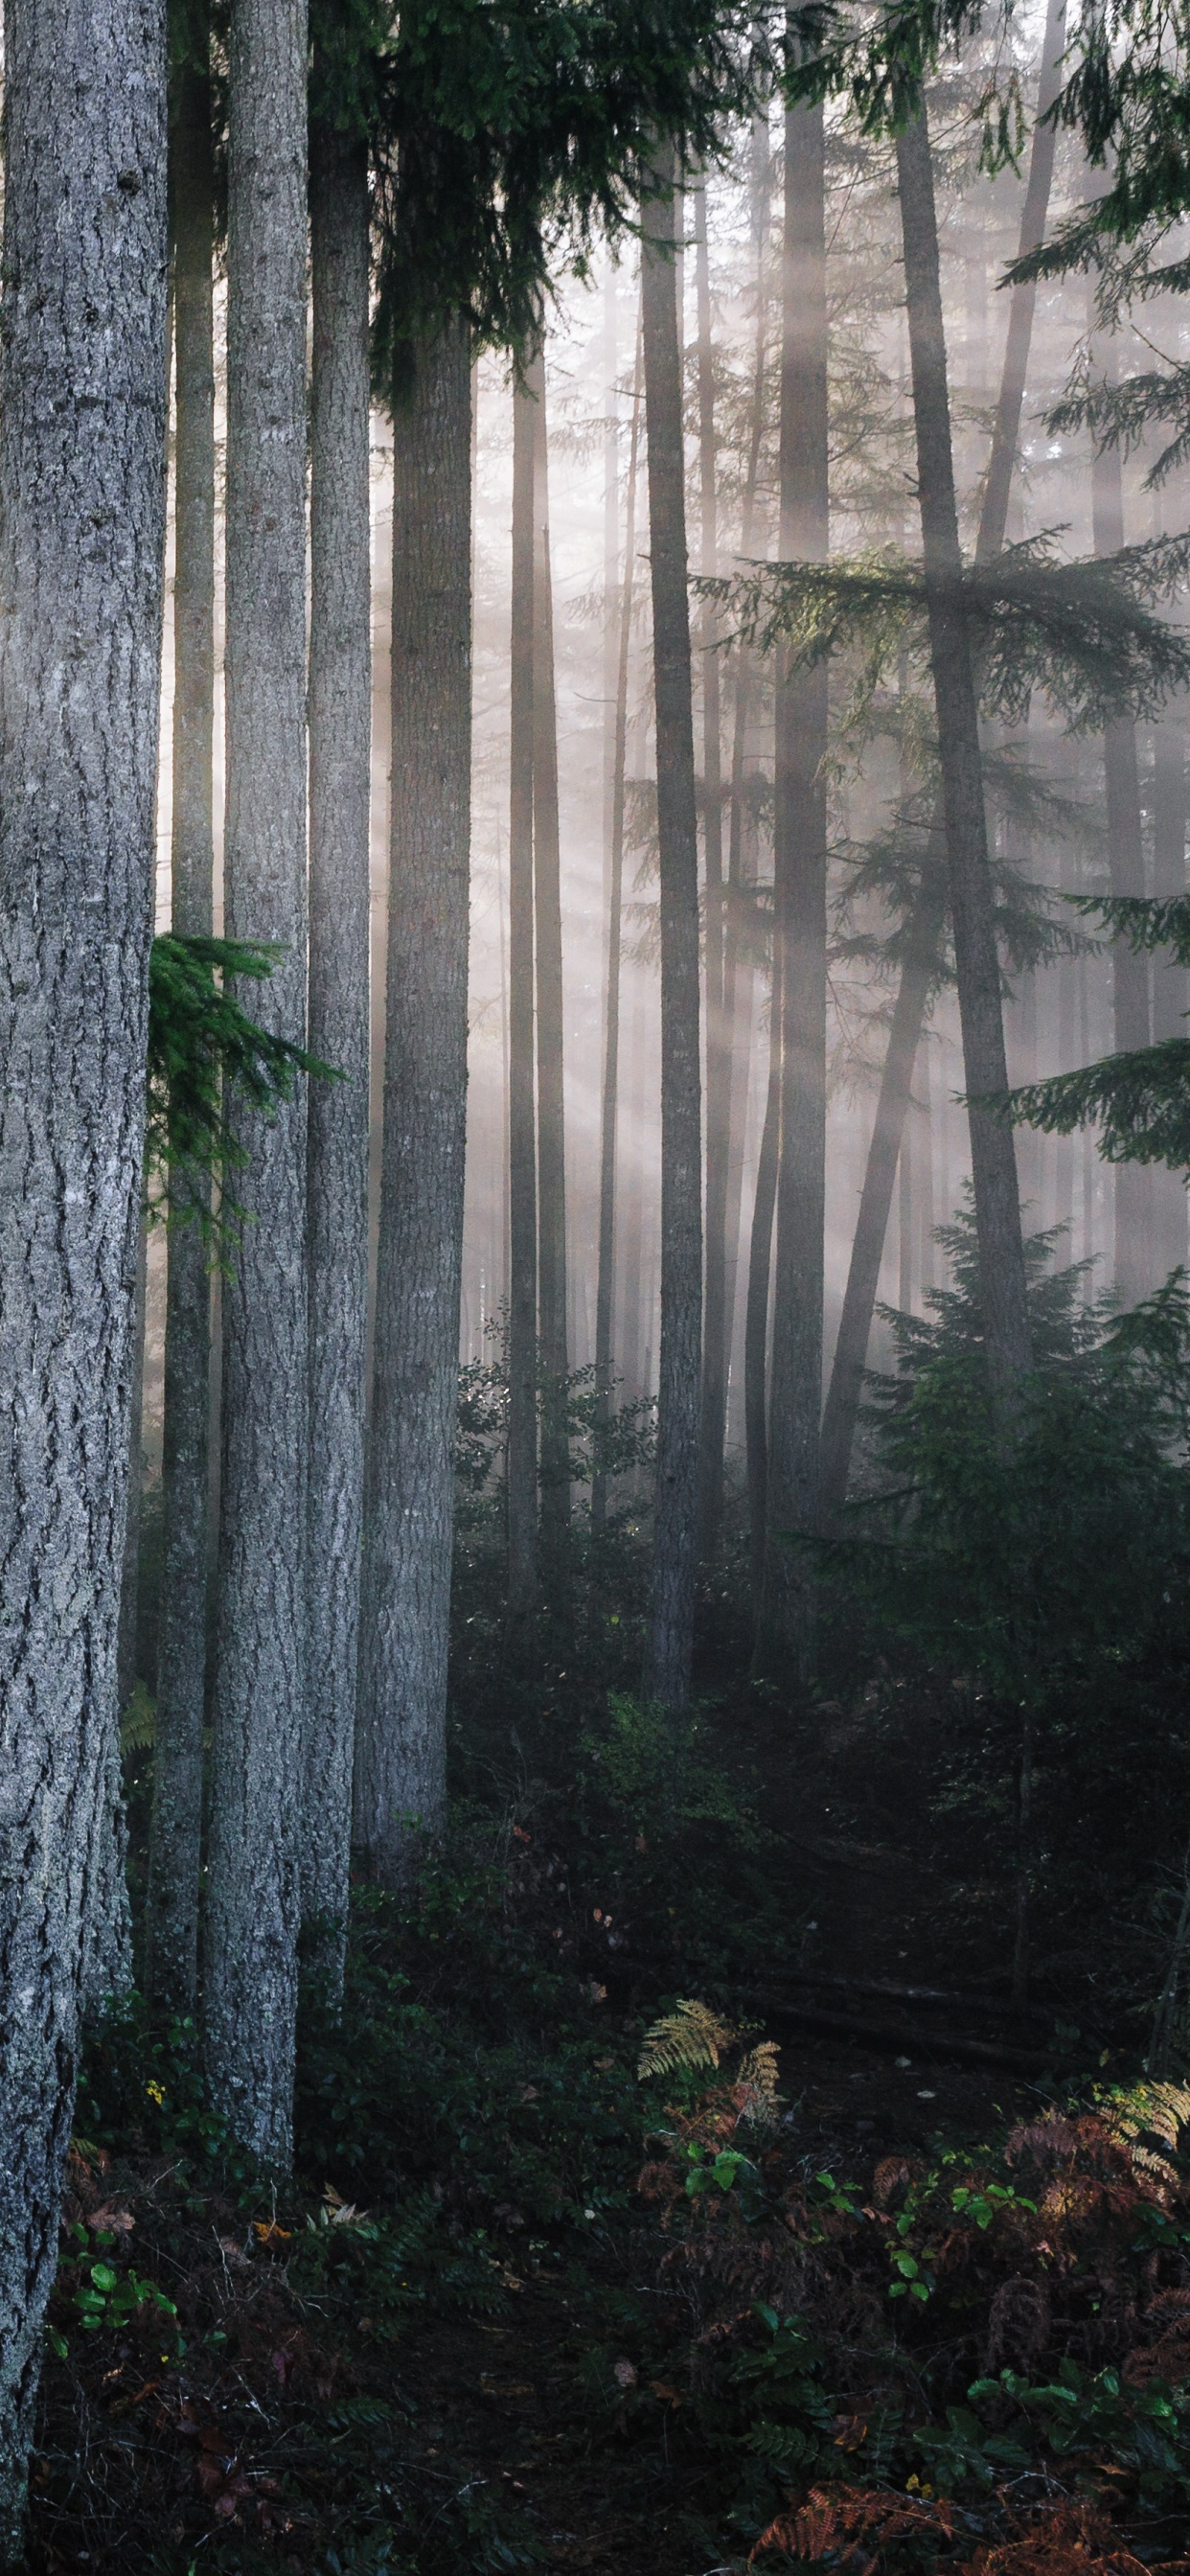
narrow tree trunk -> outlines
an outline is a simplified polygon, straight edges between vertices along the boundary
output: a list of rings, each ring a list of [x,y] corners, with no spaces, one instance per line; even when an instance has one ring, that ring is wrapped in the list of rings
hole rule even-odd
[[[510,663],[509,1000],[509,1385],[506,1474],[508,1565],[507,1608],[511,1634],[533,1613],[537,1597],[538,1496],[537,1482],[537,1197],[534,1074],[533,733],[534,689],[534,405],[526,384],[518,379],[513,398],[512,589]]]
[[[130,1466],[122,1565],[117,1655],[117,1701],[121,1713],[128,1707],[137,1679],[140,1596],[139,1573],[143,1491],[143,1411],[147,1268],[147,1221],[142,1221],[138,1246],[129,1409],[128,1441]]]
[[[192,1207],[172,1214],[169,1226],[164,1371],[163,1466],[163,1553],[146,1934],[146,1984],[155,2002],[184,2015],[194,2004],[197,1974],[207,1627],[211,1361],[211,1277],[209,1252]],[[175,540],[171,875],[173,931],[181,936],[209,936],[212,930],[215,466],[213,315],[214,184],[209,12],[199,5],[185,28],[185,49],[175,71],[170,143],[175,345]]]
[[[1116,716],[1105,726],[1103,739],[1109,871],[1112,894],[1134,896],[1145,893],[1144,853],[1135,723],[1129,716]],[[1125,1161],[1114,1168],[1114,1284],[1125,1305],[1133,1305],[1146,1293],[1152,1267],[1148,1240],[1153,1198],[1150,1168]],[[1150,1042],[1149,959],[1119,940],[1111,950],[1115,1050],[1122,1052],[1144,1049]],[[1093,544],[1097,556],[1115,554],[1124,542],[1122,477],[1119,450],[1111,446],[1095,453],[1092,478]],[[1109,337],[1102,348],[1104,379],[1114,383],[1117,371],[1115,343]]]
[[[893,1018],[900,1035],[895,1057],[891,1036],[871,1150],[877,1166],[866,1176],[822,1432],[822,1501],[825,1514],[836,1512],[845,1500],[859,1399],[878,1284],[892,1184],[887,1158],[895,1136],[897,1150],[908,1106],[912,1073],[933,977],[920,971],[922,933],[939,940],[945,916],[923,889],[924,911],[919,908],[910,934],[913,963],[904,970],[911,983],[905,1006],[911,1015],[914,987],[918,989],[921,1020],[910,1054],[911,1018]],[[979,562],[993,561],[1004,547],[1013,468],[1016,460],[1035,302],[1034,288],[1019,285],[1012,290],[1009,329],[976,550]],[[1018,250],[1022,258],[1044,239],[1053,166],[1053,138],[1039,121],[1053,97],[1062,42],[1063,0],[1050,0],[1043,50],[1037,110]],[[945,816],[939,808],[932,818],[940,831]]]
[[[568,1372],[564,1066],[564,1019],[558,766],[548,488],[548,447],[544,353],[540,343],[526,374],[526,387],[533,400],[534,631],[533,636],[533,859],[537,1034],[538,1261],[540,1354],[543,1385],[541,1511],[543,1540],[548,1544],[555,1597],[565,1567],[565,1534],[570,1518],[569,1448],[566,1431],[566,1384]]]
[[[592,1484],[591,1520],[593,1533],[600,1535],[606,1527],[607,1475],[599,1444],[601,1433],[605,1439],[611,1416],[612,1334],[615,1267],[615,1205],[620,1033],[622,920],[628,686],[635,574],[636,508],[641,392],[641,355],[638,335],[625,514],[624,560],[615,684],[612,802],[610,821],[608,924],[602,1108],[601,1112],[595,1372],[597,1404],[597,1442]]]
[[[0,1559],[5,1569],[0,1671],[4,1740],[0,1817],[0,2565],[18,2565],[45,2306],[56,2268],[61,2174],[73,2116],[83,1947],[96,1933],[93,1879],[117,1760],[116,1660],[143,1139],[165,504],[165,27],[162,0],[9,1],[5,16],[3,320],[0,342],[0,1054],[0,1350]]]
[[[774,1212],[776,1203],[780,1126],[780,1045],[775,1000],[771,1006],[769,1074],[757,1166],[750,1242],[745,1323],[745,1435],[753,1607],[754,1620],[759,1618],[765,1565],[768,1464],[768,1330]]]
[[[976,1225],[989,1369],[1003,1418],[1010,1415],[1015,1389],[1030,1365],[1030,1342],[1013,1131],[978,1102],[1007,1088],[1000,985],[974,681],[967,624],[958,592],[962,576],[954,482],[932,162],[924,104],[896,138],[905,263],[919,491],[957,978],[971,1142]]]
[[[660,887],[661,1001],[661,1323],[653,1579],[645,1674],[646,1696],[668,1710],[681,1711],[688,1698],[692,1652],[697,1538],[702,1258],[698,880],[680,358],[674,257],[675,199],[673,193],[649,206],[642,256],[642,321],[648,460]],[[659,179],[671,187],[676,176],[671,153]]]
[[[707,1134],[706,1147],[706,1266],[703,1329],[699,1549],[707,1565],[717,1558],[721,1538],[728,1353],[726,1339],[726,1224],[728,1199],[732,1064],[730,1027],[726,1015],[719,624],[712,603],[706,603],[701,622],[705,892]],[[705,182],[695,192],[701,543],[701,572],[709,579],[718,573],[715,391]]]
[[[813,1532],[818,1522],[824,1268],[826,1083],[826,835],[827,668],[793,669],[782,654],[777,672],[774,855],[774,991],[779,1012],[780,1102],[764,1573],[755,1652],[756,1670],[807,1680],[814,1651],[814,1589],[811,1566],[789,1537]],[[823,562],[828,551],[828,448],[824,121],[822,108],[795,107],[786,116],[780,476],[781,556]]]
[[[1154,729],[1153,828],[1153,891],[1159,899],[1185,895],[1187,810],[1185,701],[1179,699],[1167,710]],[[1152,1175],[1159,1273],[1164,1274],[1187,1259],[1187,1195],[1181,1175],[1155,1167]],[[1154,1041],[1184,1035],[1189,981],[1185,969],[1162,958],[1152,961],[1152,1020]]]
[[[342,1079],[314,1084],[308,1105],[308,1311],[310,1432],[307,1537],[307,1689],[300,1846],[302,1917],[322,1930],[318,1962],[330,1995],[341,1993],[348,1903],[362,1543],[368,1244],[371,663],[369,432],[369,204],[366,142],[325,123],[311,135],[311,265],[313,313],[309,719],[310,928],[309,1045]]]
[[[416,1852],[410,1824],[436,1832],[443,1818],[466,1119],[471,727],[471,510],[469,333],[454,319],[418,351],[415,389],[395,419],[392,708],[393,747],[383,1171],[367,1521],[356,1832],[372,1869],[385,1885],[400,1885]]]
[[[301,1771],[306,1685],[305,1525],[308,1405],[305,1234],[306,1102],[302,1090],[268,1122],[241,1114],[236,1125],[251,1158],[236,1182],[247,1215],[223,1298],[223,1428],[204,2042],[209,2083],[233,2131],[264,2163],[286,2169],[291,2152]],[[230,43],[228,238],[226,917],[230,936],[277,941],[283,951],[255,1007],[268,1024],[301,1041],[306,1027],[306,802],[305,401],[307,189],[305,9],[301,0],[233,0]]]

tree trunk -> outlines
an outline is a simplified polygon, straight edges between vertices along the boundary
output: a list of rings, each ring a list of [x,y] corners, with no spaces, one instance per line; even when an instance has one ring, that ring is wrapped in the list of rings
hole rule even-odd
[[[707,602],[701,620],[705,890],[707,1135],[706,1146],[706,1267],[703,1328],[699,1554],[708,1565],[717,1558],[721,1538],[728,1353],[726,1337],[726,1251],[732,1075],[731,1034],[726,1014],[719,626],[713,605]],[[705,182],[695,192],[701,547],[701,572],[710,579],[718,573],[715,389]]]
[[[174,1215],[169,1226],[164,1372],[163,1477],[164,1531],[146,1931],[146,1983],[153,2000],[182,2015],[193,2009],[197,1977],[208,1583],[211,1354],[211,1278],[209,1252],[192,1209]],[[186,50],[175,72],[170,144],[175,354],[175,496],[174,687],[172,758],[172,928],[180,936],[209,936],[212,930],[215,460],[213,325],[214,178],[208,12],[200,5],[185,28]]]
[[[919,899],[912,925],[911,952],[903,969],[889,1037],[868,1157],[821,1436],[821,1507],[825,1520],[838,1511],[845,1500],[858,1410],[896,1171],[928,997],[936,977],[944,909],[935,894]]]
[[[919,489],[931,658],[938,727],[951,906],[971,1145],[977,1239],[990,1376],[1003,1421],[1010,1419],[1016,1388],[1030,1366],[1030,1340],[1013,1131],[978,1102],[1007,1088],[1000,985],[975,692],[968,628],[959,594],[962,572],[955,495],[932,163],[924,104],[896,138],[905,264]]]
[[[308,1405],[305,1245],[307,1104],[302,1090],[268,1122],[240,1113],[235,1124],[250,1157],[235,1190],[247,1213],[223,1299],[223,1427],[205,1997],[207,2079],[234,2133],[265,2165],[287,2169],[291,2153],[301,1772],[306,1686],[305,1526]],[[226,913],[229,936],[276,941],[282,951],[255,1007],[267,1024],[300,1042],[306,1032],[306,795],[305,407],[307,190],[306,15],[303,0],[233,0],[230,42],[228,238]]]
[[[649,206],[642,255],[642,323],[648,462],[659,854],[661,982],[661,1318],[653,1576],[645,1671],[645,1696],[667,1710],[680,1711],[688,1699],[692,1653],[697,1537],[702,1271],[699,919],[681,380],[675,271],[675,199],[672,193]],[[672,191],[676,171],[671,151],[658,180]]]
[[[628,688],[635,573],[636,507],[641,395],[641,354],[638,334],[625,514],[624,563],[615,684],[612,802],[610,824],[608,928],[603,1085],[600,1144],[600,1179],[595,1360],[597,1407],[597,1442],[592,1484],[591,1520],[593,1533],[600,1535],[606,1527],[607,1474],[598,1446],[598,1433],[607,1431],[611,1415],[613,1293],[615,1266],[615,1205],[621,987],[622,911]]]
[[[945,915],[925,889],[911,931],[912,963],[904,969],[905,1015],[898,1003],[889,1048],[859,1216],[822,1431],[822,1508],[827,1517],[842,1507],[846,1494],[857,1414],[893,1184],[887,1154],[897,1152],[909,1101],[912,1077],[934,973],[923,973],[922,940],[941,938]],[[1013,467],[1016,460],[1035,300],[1033,287],[1013,288],[1009,330],[976,550],[979,562],[993,561],[1004,546]],[[1036,121],[1017,256],[1024,256],[1044,239],[1053,164],[1053,138]],[[1038,121],[1052,100],[1062,41],[1062,0],[1050,0],[1043,50],[1037,110]],[[913,988],[918,989],[918,1037],[912,1038]],[[933,823],[941,830],[944,816],[936,809]]]
[[[401,1885],[416,1854],[413,1826],[436,1833],[443,1821],[466,1120],[471,732],[471,385],[469,331],[455,318],[418,350],[415,388],[395,419],[396,478],[393,531],[393,746],[383,1170],[366,1542],[361,1715],[357,1757],[356,1834],[372,1869],[384,1885]]]
[[[1103,735],[1109,873],[1112,895],[1144,896],[1145,869],[1135,722],[1124,714],[1109,721]],[[1135,1305],[1151,1286],[1150,1227],[1153,1196],[1151,1169],[1143,1165],[1124,1161],[1114,1169],[1114,1284],[1125,1305]],[[1151,1035],[1148,958],[1120,940],[1111,949],[1115,1050],[1125,1052],[1147,1048]],[[1096,556],[1114,555],[1124,543],[1122,475],[1119,449],[1111,446],[1095,453],[1092,472],[1093,541]],[[1116,344],[1109,337],[1102,349],[1104,380],[1114,383],[1117,372]]]
[[[766,1549],[768,1457],[767,1438],[767,1382],[769,1301],[780,1132],[780,1052],[774,999],[770,1029],[770,1060],[765,1112],[758,1156],[750,1244],[745,1325],[745,1427],[751,1570],[754,1620],[760,1616]]]
[[[1185,701],[1177,698],[1154,729],[1153,828],[1153,891],[1159,899],[1185,895],[1187,808]],[[1158,1273],[1164,1275],[1187,1259],[1187,1197],[1182,1175],[1156,1167],[1151,1171]],[[1164,958],[1152,960],[1152,1020],[1154,1041],[1185,1035],[1188,978],[1185,969]]]
[[[117,1755],[116,1656],[143,1141],[165,504],[165,30],[162,0],[10,0],[5,19],[4,298],[0,353],[0,1053],[0,1345],[1,1349],[0,1558],[5,1568],[0,1677],[4,1729],[0,1913],[0,2564],[18,2564],[45,2305],[57,2265],[59,2183],[73,2115],[83,1945],[96,1934],[93,1881]]]
[[[311,254],[313,329],[311,424],[309,750],[310,905],[309,1042],[312,1053],[344,1077],[313,1084],[308,1105],[308,1207],[309,1465],[307,1535],[307,1689],[300,1847],[302,1917],[320,1928],[319,1965],[331,1996],[342,1991],[348,1899],[360,1611],[368,1249],[371,655],[369,435],[369,205],[366,143],[327,123],[311,135]]]
[[[537,1030],[538,1255],[540,1359],[543,1384],[541,1532],[551,1557],[552,1596],[563,1574],[570,1512],[569,1448],[566,1430],[566,1384],[568,1372],[564,1071],[564,1017],[558,768],[548,490],[548,447],[544,353],[540,342],[526,371],[526,389],[533,402],[533,865]]]
[[[512,581],[510,671],[509,992],[509,1391],[507,1436],[508,1614],[511,1634],[533,1613],[537,1597],[537,1201],[534,1057],[533,781],[534,617],[534,420],[532,398],[525,383],[518,379],[513,396]]]
[[[814,1652],[814,1587],[809,1563],[789,1538],[817,1528],[824,1274],[826,1081],[826,838],[827,668],[797,669],[782,654],[777,670],[774,854],[774,993],[779,1025],[780,1100],[764,1571],[755,1652],[756,1671],[807,1680]],[[783,557],[823,563],[828,551],[828,445],[824,123],[822,108],[794,107],[786,115],[780,459],[780,549]]]

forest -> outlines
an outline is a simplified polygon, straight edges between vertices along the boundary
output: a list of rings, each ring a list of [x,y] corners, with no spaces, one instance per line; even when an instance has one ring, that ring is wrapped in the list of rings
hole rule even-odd
[[[3,0],[0,454],[0,2568],[29,2576],[775,2576],[802,2563],[868,2576],[1190,2576],[1190,19],[1174,0],[571,0]]]

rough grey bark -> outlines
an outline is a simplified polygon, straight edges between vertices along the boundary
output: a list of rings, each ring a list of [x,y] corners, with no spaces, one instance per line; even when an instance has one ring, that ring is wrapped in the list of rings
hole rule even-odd
[[[727,1384],[726,1236],[729,1178],[732,1054],[726,1002],[720,663],[718,623],[713,604],[705,603],[701,623],[705,919],[707,1136],[706,1141],[706,1243],[702,1362],[699,1547],[704,1563],[712,1563],[718,1554],[723,1512],[723,1466]],[[694,194],[698,330],[697,361],[702,575],[713,578],[718,572],[717,454],[714,365],[705,183]]]
[[[570,1520],[569,1452],[565,1416],[568,1365],[564,1059],[564,1011],[558,767],[548,483],[548,445],[544,351],[540,342],[526,370],[526,389],[533,402],[533,865],[537,1032],[538,1281],[540,1355],[542,1382],[541,1525],[555,1583],[564,1577],[565,1530]]]
[[[0,1114],[0,1729],[0,2564],[17,2564],[45,2303],[56,2267],[59,2185],[73,2111],[80,1981],[116,1751],[116,1639],[128,1464],[129,1393],[144,1121],[144,1060],[152,905],[165,470],[165,36],[163,0],[9,0],[5,10],[3,328],[0,334]]]
[[[301,1757],[306,1682],[304,1548],[308,1412],[305,1241],[306,1099],[302,1085],[271,1122],[245,1116],[237,1124],[251,1156],[236,1185],[247,1215],[224,1294],[222,1460],[204,2019],[207,2076],[234,2133],[265,2163],[284,2170],[291,2155]],[[307,199],[306,16],[303,0],[233,0],[230,28],[226,656],[227,721],[226,916],[229,936],[277,941],[283,951],[255,1006],[263,1020],[298,1041],[306,1030],[306,799],[305,400]]]
[[[806,1680],[813,1659],[814,1588],[807,1557],[789,1543],[792,1534],[813,1532],[817,1525],[824,1277],[827,987],[826,842],[827,669],[792,669],[782,655],[776,685],[774,857],[774,995],[779,1014],[780,1108],[767,1464],[765,1563],[754,1660],[757,1671]],[[828,440],[824,126],[822,107],[793,107],[785,119],[782,371],[780,427],[780,548],[782,557],[824,562],[828,549]]]
[[[1135,721],[1124,714],[1111,719],[1104,729],[1103,744],[1109,872],[1112,894],[1134,896],[1145,893],[1145,868]],[[1153,1201],[1152,1174],[1147,1166],[1125,1161],[1114,1169],[1114,1285],[1126,1304],[1135,1304],[1152,1284],[1149,1233]],[[1114,1046],[1119,1052],[1143,1049],[1151,1042],[1149,959],[1121,941],[1111,949]],[[1095,453],[1092,475],[1093,544],[1097,556],[1115,554],[1124,542],[1122,476],[1119,449],[1111,446]],[[1117,378],[1115,342],[1110,338],[1102,345],[1102,373],[1109,384]]]
[[[126,1708],[136,1684],[139,1619],[139,1568],[143,1489],[143,1395],[147,1262],[147,1228],[142,1220],[138,1248],[129,1403],[128,1443],[130,1464],[121,1575],[121,1587],[117,1655],[117,1702],[121,1715]]]
[[[509,991],[509,1389],[506,1467],[508,1569],[507,1610],[512,1631],[534,1611],[537,1595],[537,1203],[534,1062],[533,769],[534,592],[533,565],[534,406],[525,382],[518,378],[513,397],[512,578],[510,668]]]
[[[163,1464],[163,1561],[158,1654],[156,1729],[146,1928],[146,1984],[155,2001],[183,2014],[193,2007],[197,1977],[207,1619],[211,1345],[211,1281],[208,1250],[192,1213],[175,1215],[169,1227],[164,1373]],[[186,26],[187,48],[174,76],[170,129],[175,373],[175,468],[174,693],[172,755],[172,928],[180,935],[209,935],[212,929],[215,455],[212,269],[214,241],[214,182],[208,12],[198,7]]]
[[[845,1500],[859,1404],[892,1194],[893,1179],[927,1007],[945,915],[928,884],[923,890],[910,925],[909,950],[890,1035],[821,1434],[821,1505],[825,1516],[836,1512]],[[992,562],[1004,547],[1013,470],[1016,461],[1035,302],[1034,287],[1013,288],[1006,347],[976,548],[978,562]],[[1053,137],[1035,121],[1017,256],[1036,248],[1044,237],[1053,167]],[[1052,100],[1062,41],[1062,0],[1050,0],[1043,50],[1036,117],[1038,121]],[[932,817],[935,832],[945,828],[941,806]]]
[[[1153,891],[1158,898],[1186,895],[1187,791],[1185,705],[1179,699],[1155,726],[1153,785]],[[1187,1195],[1181,1175],[1157,1168],[1152,1172],[1156,1266],[1161,1275],[1187,1259]],[[1188,992],[1187,970],[1161,957],[1152,964],[1152,1020],[1154,1041],[1184,1034]]]
[[[600,1142],[600,1177],[595,1352],[595,1379],[599,1425],[606,1430],[611,1414],[612,1340],[615,1249],[616,1158],[619,1092],[623,863],[624,849],[628,687],[635,574],[636,510],[641,394],[641,353],[638,335],[625,511],[624,560],[615,681],[612,800],[610,823],[608,921],[603,1078]],[[592,1483],[591,1526],[596,1535],[606,1527],[607,1475],[597,1447]]]
[[[674,256],[676,202],[671,192],[648,207],[642,251],[642,334],[647,438],[658,819],[661,990],[661,1313],[653,1573],[645,1667],[647,1699],[675,1712],[685,1707],[690,1687],[697,1545],[702,1267],[699,913],[680,353]],[[673,188],[673,152],[658,173],[661,184]]]
[[[950,895],[971,1146],[976,1225],[988,1356],[993,1386],[1006,1417],[1031,1356],[1015,1152],[1011,1128],[975,1103],[1007,1088],[1000,985],[974,679],[967,625],[960,594],[962,560],[959,544],[932,164],[924,103],[896,138],[905,267],[919,491],[931,659],[938,728]]]
[[[313,317],[310,528],[309,807],[310,855],[309,1045],[312,1053],[344,1078],[312,1084],[308,1107],[309,1468],[307,1518],[307,1685],[300,1851],[302,1920],[322,1926],[318,1963],[329,1993],[341,1992],[348,1904],[363,1518],[365,1362],[368,1260],[370,817],[371,689],[369,426],[369,211],[365,140],[322,123],[311,134],[311,269]]]
[[[392,704],[393,746],[383,1161],[374,1372],[368,1478],[355,1831],[370,1865],[384,1884],[400,1884],[414,1853],[411,1819],[430,1832],[441,1825],[445,1798],[445,1745],[466,1122],[471,722],[471,368],[468,330],[456,319],[418,350],[414,387],[395,417]]]

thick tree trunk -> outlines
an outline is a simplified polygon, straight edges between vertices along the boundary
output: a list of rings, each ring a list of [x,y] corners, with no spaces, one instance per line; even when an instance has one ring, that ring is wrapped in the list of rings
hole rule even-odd
[[[305,1523],[308,1408],[305,1244],[307,1106],[302,1088],[271,1120],[237,1118],[250,1157],[235,1190],[247,1213],[224,1294],[222,1475],[205,1992],[207,2078],[234,2133],[266,2164],[286,2169],[291,2151],[301,1768],[306,1687]],[[230,39],[228,266],[226,913],[229,936],[277,941],[282,951],[256,1005],[262,1019],[298,1041],[306,1032],[306,796],[305,403],[307,195],[306,16],[303,0],[233,0]]]
[[[96,1933],[94,1878],[117,1757],[116,1655],[144,1120],[144,1067],[152,903],[165,481],[165,24],[161,0],[10,0],[5,13],[3,328],[0,334],[0,887],[0,1350],[0,1542],[5,1614],[0,1626],[0,1962],[0,2564],[18,2564],[45,2303],[56,2270],[60,2176],[73,2113],[83,1946]]]
[[[363,1516],[365,1364],[368,1263],[370,824],[371,685],[369,426],[369,217],[367,151],[363,140],[324,124],[311,135],[311,254],[313,333],[311,424],[309,747],[310,910],[309,1045],[344,1078],[314,1083],[307,1108],[309,1460],[307,1539],[308,1663],[300,1847],[302,1917],[322,1929],[318,1962],[330,1994],[341,1993],[348,1905]]]
[[[1145,893],[1145,867],[1135,724],[1129,716],[1118,716],[1105,725],[1103,740],[1109,872],[1113,895],[1137,896]],[[1135,1305],[1153,1282],[1149,1236],[1154,1193],[1150,1168],[1125,1161],[1114,1168],[1114,1284],[1125,1305]],[[1120,940],[1111,951],[1115,1051],[1137,1051],[1150,1045],[1151,1029],[1148,958]],[[1119,449],[1112,447],[1097,452],[1092,465],[1093,544],[1097,556],[1115,554],[1124,542],[1122,476]],[[1115,342],[1110,338],[1102,345],[1103,375],[1114,383],[1117,369]]]
[[[701,624],[705,894],[707,1139],[706,1144],[706,1250],[702,1369],[699,1544],[702,1561],[711,1565],[718,1555],[721,1534],[728,1352],[726,1334],[726,1226],[728,1201],[732,1063],[730,1026],[726,1014],[720,663],[718,621],[712,604],[705,604]],[[715,389],[705,183],[695,193],[701,548],[701,572],[710,579],[718,573]]]
[[[443,1821],[466,1117],[471,733],[471,383],[469,333],[454,319],[418,350],[414,389],[395,419],[392,702],[393,746],[383,1170],[366,1537],[361,1712],[357,1754],[356,1833],[373,1871],[388,1886],[405,1879],[416,1850],[411,1824],[434,1833]]]
[[[565,1419],[568,1364],[564,1074],[564,1010],[558,768],[548,484],[548,446],[544,352],[540,344],[526,372],[526,387],[533,400],[533,594],[533,854],[537,1040],[538,1265],[540,1354],[543,1385],[541,1533],[551,1559],[552,1592],[565,1572],[565,1533],[570,1521],[569,1451]]]
[[[155,2001],[183,2015],[194,2007],[197,1975],[207,1618],[211,1344],[211,1276],[208,1250],[192,1210],[175,1215],[169,1227],[164,1373],[163,1476],[164,1531],[146,1941],[146,1983]],[[175,476],[174,689],[172,759],[172,928],[180,936],[209,936],[212,930],[215,466],[213,314],[214,181],[208,11],[199,6],[185,25],[186,49],[175,73],[170,135],[175,347]]]
[[[702,1268],[699,914],[681,382],[675,271],[675,200],[672,194],[648,207],[642,257],[642,324],[648,460],[660,892],[661,998],[661,1321],[653,1578],[645,1672],[645,1695],[664,1708],[679,1712],[688,1699],[692,1651],[697,1539]],[[675,179],[672,154],[659,176],[668,185]]]
[[[1016,1161],[1011,1128],[977,1103],[1007,1088],[1000,985],[973,669],[967,625],[959,594],[962,572],[957,519],[932,163],[924,104],[896,138],[905,264],[919,488],[931,656],[938,726],[951,905],[970,1132],[980,1276],[991,1379],[1006,1422],[1017,1386],[1031,1363]]]
[[[772,1676],[807,1678],[814,1656],[814,1586],[808,1561],[789,1538],[814,1531],[818,1518],[824,1268],[826,1083],[826,835],[827,669],[790,669],[783,655],[777,674],[774,858],[774,992],[779,1010],[780,1110],[763,1582],[755,1650],[755,1668]],[[783,558],[825,562],[828,548],[828,446],[824,111],[797,107],[786,116],[780,479],[780,547]]]
[[[506,1476],[508,1563],[507,1609],[511,1636],[535,1610],[537,1594],[537,1202],[534,1061],[533,776],[534,651],[534,403],[525,382],[518,380],[513,395],[512,581],[510,671],[509,991],[509,1386]]]
[[[598,1427],[605,1434],[611,1417],[613,1295],[614,1291],[616,1165],[619,1080],[623,870],[627,737],[627,704],[635,573],[636,509],[641,393],[641,355],[638,337],[625,512],[624,563],[615,682],[612,800],[610,823],[608,931],[600,1150],[600,1178],[595,1360]],[[606,1527],[607,1474],[597,1445],[592,1484],[591,1521],[596,1536]]]

